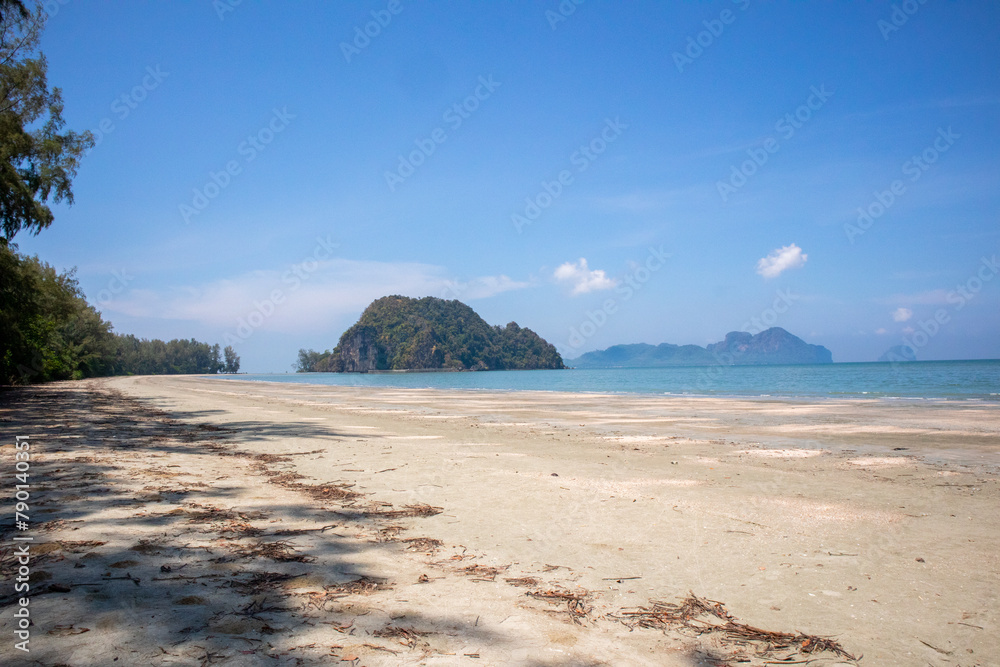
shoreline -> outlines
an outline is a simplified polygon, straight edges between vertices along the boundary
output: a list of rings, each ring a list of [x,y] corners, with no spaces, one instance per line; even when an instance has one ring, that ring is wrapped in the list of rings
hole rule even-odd
[[[865,400],[910,401],[934,403],[971,401],[1000,406],[1000,391],[986,391],[990,389],[1000,389],[1000,385],[984,388],[980,393],[938,393],[929,388],[923,395],[908,394],[904,391],[890,391],[886,388],[833,391],[829,390],[803,389],[775,393],[772,387],[713,392],[695,391],[683,388],[692,378],[684,379],[683,374],[693,371],[703,371],[697,382],[703,381],[711,372],[737,369],[741,372],[774,369],[829,368],[831,363],[811,366],[702,366],[624,369],[572,369],[592,378],[594,374],[609,373],[611,383],[587,381],[574,387],[559,386],[560,380],[532,387],[530,382],[521,386],[489,386],[490,383],[429,386],[424,387],[429,389],[508,392],[527,391],[549,391],[570,393],[651,396],[672,396],[698,398],[748,399],[752,398],[813,401],[836,400]],[[401,378],[412,378],[421,376],[450,374],[457,371],[430,370],[384,371],[365,373],[265,373],[243,374],[239,377],[206,375],[199,377],[254,382],[276,382],[284,384],[310,384],[318,386],[419,388],[414,384],[405,382],[381,384],[378,379]],[[680,387],[666,385],[637,388],[615,388],[613,374],[623,370],[637,371],[645,376],[673,371],[681,372]],[[519,371],[460,371],[459,376],[464,380],[490,378]],[[339,380],[331,383],[313,381],[309,375],[327,376]],[[929,364],[940,363],[997,363],[993,360],[974,360],[966,362],[924,362]],[[558,374],[555,378],[565,378],[566,374]],[[867,363],[845,365],[879,365]],[[375,375],[371,381],[365,379]]]
[[[1000,650],[999,478],[993,470],[1000,419],[985,407],[799,403],[637,396],[345,387],[171,376],[95,379],[17,390],[24,401],[1,404],[3,432],[29,431],[40,452],[39,484],[47,485],[52,529],[43,533],[60,544],[103,543],[40,565],[56,584],[100,580],[102,572],[142,577],[142,586],[119,580],[110,598],[91,587],[33,597],[35,629],[51,663],[100,654],[107,633],[151,664],[177,664],[157,650],[158,643],[176,654],[200,645],[223,656],[218,664],[246,664],[241,650],[313,664],[354,655],[364,664],[465,664],[473,652],[486,664],[560,665],[581,664],[718,665],[742,656],[759,666],[764,659],[714,633],[697,638],[680,626],[629,629],[627,612],[693,595],[722,602],[738,620],[769,631],[831,636],[866,665],[986,665]],[[240,601],[240,590],[264,572],[290,577]],[[856,664],[828,650],[802,656],[823,665]],[[233,614],[262,596],[285,611]],[[253,544],[283,543],[288,562],[273,561]],[[104,632],[42,634],[55,626],[93,627],[105,622]],[[920,449],[954,454],[944,463],[926,463]],[[10,607],[3,607],[0,629],[10,629]]]
[[[574,391],[555,389],[513,389],[470,387],[412,387],[401,385],[369,385],[331,384],[242,378],[207,375],[177,375],[164,377],[192,377],[283,385],[298,384],[319,387],[387,389],[475,392],[504,394],[511,393],[534,393],[594,396],[625,396],[704,399],[762,401],[772,400],[776,402],[823,402],[827,401],[862,402],[884,401],[890,403],[894,401],[911,401],[926,404],[960,404],[964,401],[979,402],[1000,408],[1000,399],[928,397],[886,396],[871,396],[848,394],[841,396],[826,395],[736,394],[708,394],[661,392],[580,390]],[[373,375],[435,373],[439,371],[388,371],[344,375]],[[282,375],[276,374],[247,374],[252,375]]]
[[[411,392],[418,402],[421,395],[429,401],[453,401],[465,395],[488,399],[494,396],[510,400],[548,400],[560,404],[585,403],[603,399],[628,405],[631,401],[644,405],[656,404],[667,414],[683,420],[682,411],[687,408],[712,410],[723,415],[719,422],[720,428],[741,428],[725,418],[738,406],[764,413],[770,408],[797,407],[805,409],[816,406],[827,411],[830,419],[839,419],[842,424],[849,425],[856,410],[882,412],[874,417],[885,421],[885,415],[894,415],[902,422],[893,432],[879,429],[849,428],[854,432],[839,435],[848,443],[838,443],[838,434],[816,432],[818,440],[811,440],[802,435],[796,438],[798,446],[814,449],[825,446],[840,449],[862,447],[872,451],[892,451],[901,444],[895,441],[908,436],[946,432],[950,426],[932,419],[935,413],[925,414],[923,410],[970,410],[978,412],[978,422],[984,430],[978,433],[954,428],[948,447],[927,447],[920,451],[906,449],[910,455],[919,454],[934,463],[950,463],[974,467],[985,465],[984,469],[1000,473],[1000,447],[988,447],[1000,441],[1000,404],[979,401],[922,399],[809,397],[688,395],[684,394],[649,394],[633,392],[574,392],[555,390],[336,385],[260,380],[240,380],[210,376],[191,376],[211,382],[223,380],[270,386],[274,388],[309,388],[315,392],[329,392],[336,395],[358,393],[377,400],[380,394],[404,395]],[[955,447],[965,437],[987,446],[981,450],[984,456],[961,456],[968,446]],[[781,446],[789,445],[789,435],[772,431],[767,438]],[[892,443],[881,446],[877,443],[858,443],[867,433],[877,439],[893,439]],[[705,429],[692,429],[688,435],[704,435]],[[908,423],[907,414],[917,421],[916,425]],[[674,429],[677,422],[669,422]]]

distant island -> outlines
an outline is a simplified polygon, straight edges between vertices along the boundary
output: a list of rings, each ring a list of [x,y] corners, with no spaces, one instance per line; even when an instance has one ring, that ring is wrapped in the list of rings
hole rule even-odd
[[[300,350],[296,372],[359,372],[441,370],[462,371],[564,369],[563,360],[554,347],[531,330],[510,322],[504,327],[489,325],[470,307],[458,301],[427,297],[419,299],[400,296],[388,296],[376,300],[367,307],[358,321],[342,335],[337,346],[331,351]]]
[[[721,365],[763,365],[832,363],[832,353],[823,346],[809,344],[779,327],[774,327],[753,335],[747,332],[736,331],[728,333],[723,341],[703,347],[696,345],[677,345],[665,343],[659,345],[641,344],[618,345],[602,350],[585,353],[570,362],[578,368],[643,367]]]

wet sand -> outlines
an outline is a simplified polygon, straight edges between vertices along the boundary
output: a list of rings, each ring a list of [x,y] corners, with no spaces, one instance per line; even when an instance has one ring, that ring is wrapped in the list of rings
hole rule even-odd
[[[1000,409],[989,404],[750,400],[550,393],[345,388],[178,377],[138,377],[55,384],[6,393],[0,405],[6,466],[13,468],[13,436],[30,435],[34,455],[32,528],[38,555],[33,568],[31,656],[22,656],[8,639],[0,647],[3,662],[82,665],[127,664],[269,664],[759,665],[786,658],[830,665],[854,663],[832,651],[802,652],[801,643],[763,655],[763,642],[738,643],[723,632],[696,633],[710,618],[661,628],[636,627],[635,609],[694,595],[721,602],[738,621],[768,631],[829,637],[866,665],[1000,665],[1000,486]],[[1,593],[0,632],[13,636],[12,583]],[[8,582],[11,560],[6,553],[0,565]]]

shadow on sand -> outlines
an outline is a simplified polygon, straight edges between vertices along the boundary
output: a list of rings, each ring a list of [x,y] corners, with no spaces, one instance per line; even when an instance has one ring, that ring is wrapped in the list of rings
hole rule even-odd
[[[545,667],[610,664],[578,657],[538,660],[516,634],[483,628],[441,607],[428,606],[400,617],[387,617],[378,607],[379,596],[394,589],[390,575],[367,566],[375,556],[400,558],[405,546],[396,536],[412,526],[398,526],[400,517],[416,522],[439,508],[387,509],[340,483],[310,484],[286,465],[295,454],[259,454],[243,448],[248,443],[296,438],[323,443],[367,434],[340,432],[309,422],[218,422],[224,410],[163,411],[104,387],[99,380],[0,391],[1,464],[12,470],[14,436],[28,436],[31,447],[29,531],[20,532],[8,523],[0,532],[0,579],[11,582],[19,571],[13,536],[31,535],[30,607],[32,614],[30,658],[4,645],[4,664],[91,665],[175,665],[466,664],[515,664]],[[7,585],[0,593],[0,633],[9,638],[16,628],[20,594]],[[728,665],[731,658],[700,648],[672,654],[673,664]],[[247,497],[264,498],[250,507]],[[196,423],[213,416],[215,424]]]

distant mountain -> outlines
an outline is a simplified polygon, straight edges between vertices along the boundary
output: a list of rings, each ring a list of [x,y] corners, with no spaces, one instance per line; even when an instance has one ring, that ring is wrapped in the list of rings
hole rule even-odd
[[[890,348],[879,357],[878,362],[909,362],[916,361],[916,356],[912,347],[908,345],[897,345]]]
[[[665,343],[657,346],[646,344],[633,344],[617,345],[603,350],[586,353],[576,359],[571,360],[571,364],[578,368],[627,367],[646,367],[692,365],[703,365],[713,363],[712,355],[704,348],[694,345],[681,346]]]
[[[727,365],[764,365],[832,363],[832,354],[825,347],[806,343],[782,328],[774,327],[755,335],[745,332],[729,332],[723,341],[708,345],[706,349],[696,345],[680,346],[666,343],[655,346],[647,344],[618,345],[603,350],[586,353],[569,363],[578,368],[635,367],[689,366],[718,364]]]
[[[432,297],[417,299],[398,296],[387,296],[372,302],[363,313],[358,322],[345,332],[332,352],[318,353],[300,349],[298,371],[364,372],[394,370],[520,370],[565,368],[561,357],[554,347],[535,333],[512,322],[503,327],[489,325],[468,306],[456,300],[445,300]]]
[[[793,364],[811,364],[832,363],[832,353],[823,346],[809,344],[780,327],[773,327],[755,335],[745,332],[732,332],[726,335],[725,340],[719,343],[707,345],[707,349],[714,357],[730,355],[734,365]]]

